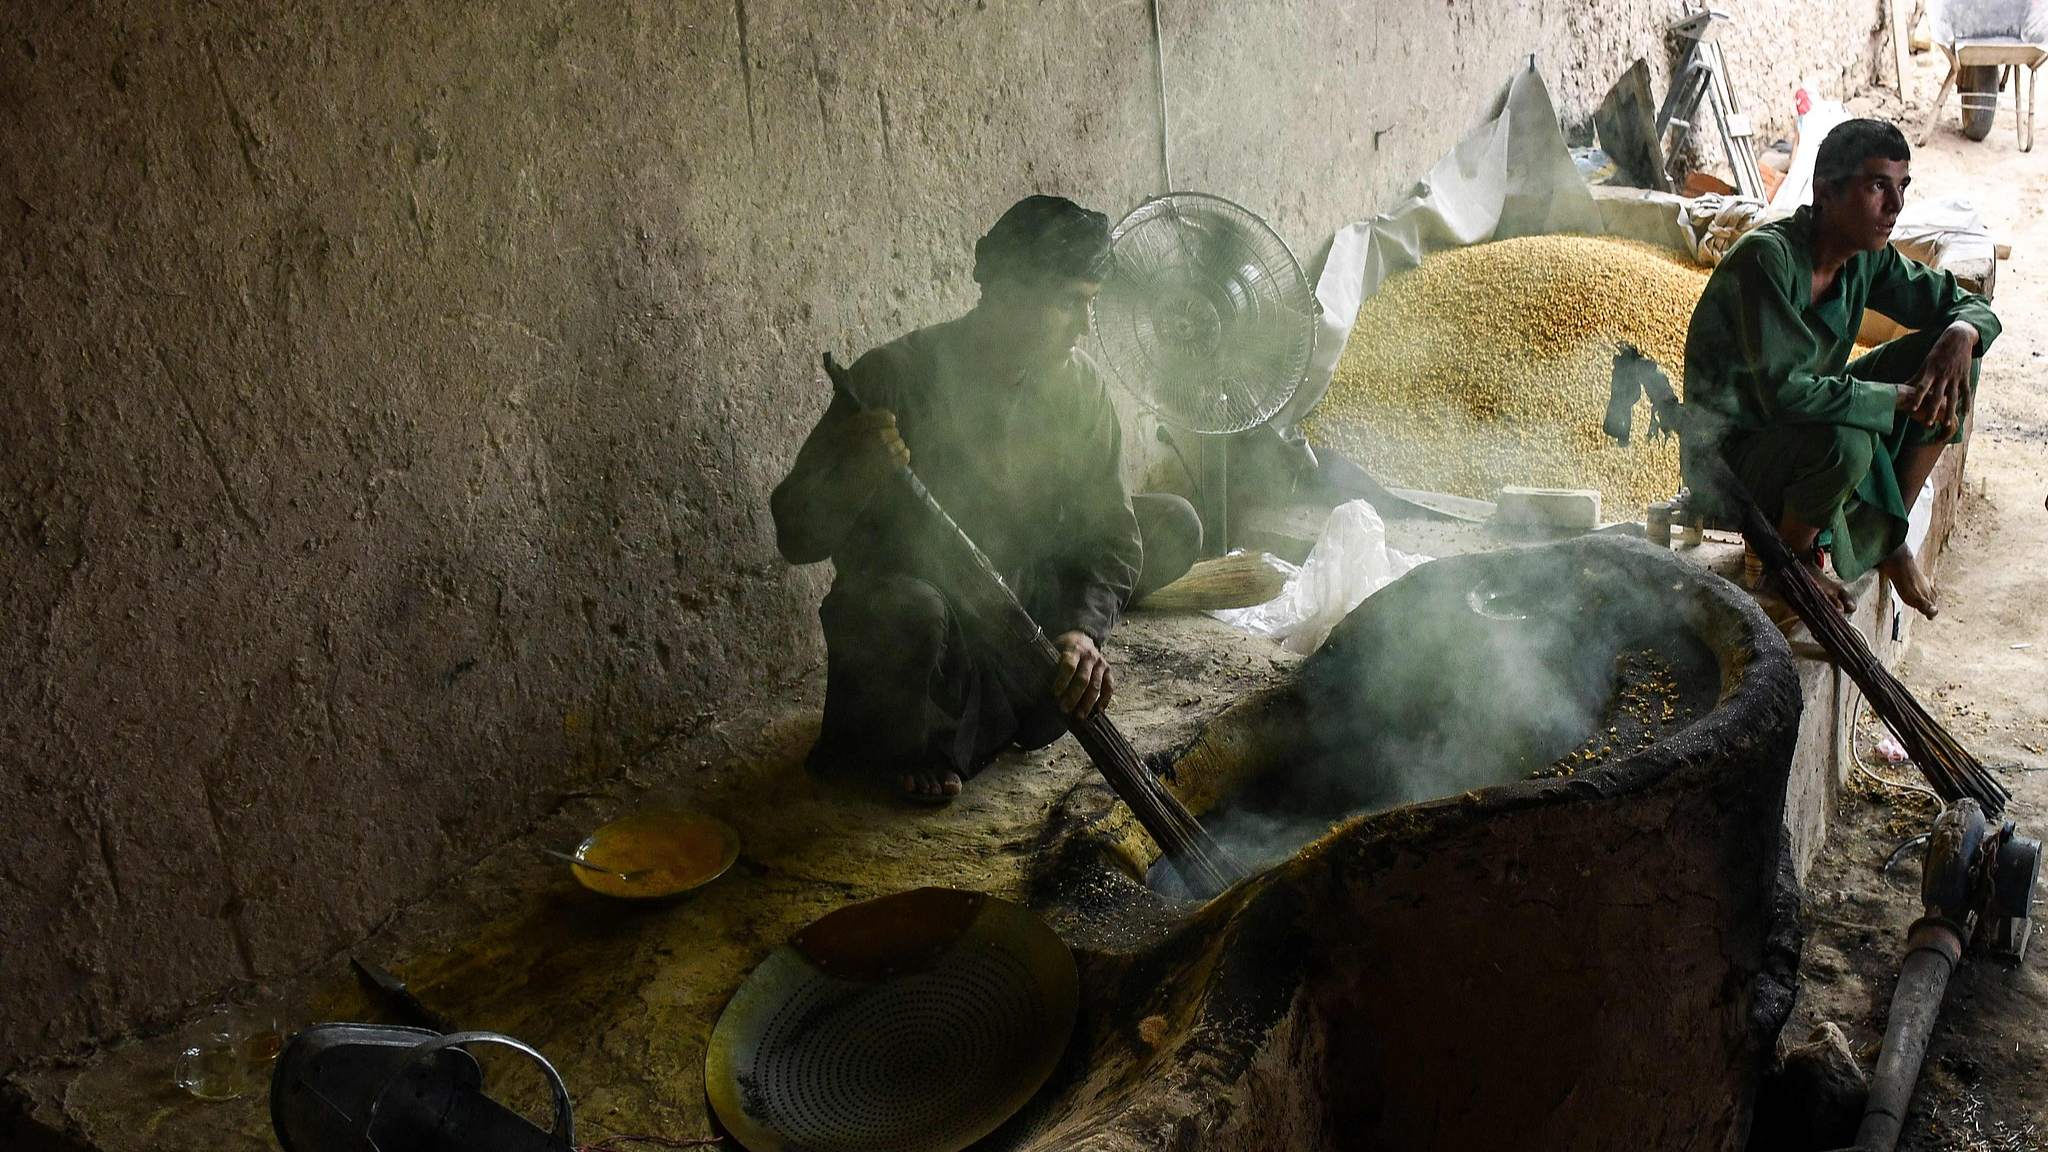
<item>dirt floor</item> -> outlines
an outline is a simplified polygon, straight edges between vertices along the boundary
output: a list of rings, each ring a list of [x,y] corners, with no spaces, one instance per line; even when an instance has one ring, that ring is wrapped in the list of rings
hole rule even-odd
[[[816,676],[784,708],[745,727],[720,728],[701,752],[666,747],[587,791],[567,792],[551,815],[425,900],[396,914],[351,953],[396,972],[427,1006],[459,1027],[512,1034],[546,1052],[573,1090],[583,1140],[629,1133],[698,1140],[712,1134],[701,1083],[704,1042],[727,996],[761,956],[804,924],[846,903],[933,883],[1024,899],[1027,866],[1045,830],[1046,815],[1074,789],[1101,787],[1085,756],[1070,739],[1038,752],[1007,752],[947,808],[914,807],[857,789],[820,784],[802,770],[821,704]],[[112,1152],[274,1150],[266,1098],[259,1090],[215,1104],[194,1100],[171,1084],[177,1033],[138,1037],[110,1046],[79,1067],[50,1067],[13,1078],[14,1105],[32,1117],[31,1147]],[[1282,679],[1299,657],[1198,614],[1138,613],[1117,630],[1110,653],[1121,669],[1116,719],[1142,753],[1178,746],[1236,699]],[[588,830],[627,811],[685,806],[729,820],[741,836],[741,856],[725,876],[679,899],[637,905],[587,893],[542,848],[571,849]],[[289,1029],[319,1020],[413,1021],[360,991],[341,956],[303,977],[249,993]],[[540,1116],[537,1077],[514,1060],[484,1059],[494,1092]],[[0,1146],[14,1147],[1,1117]]]
[[[2006,93],[1990,138],[1972,143],[1958,132],[1953,97],[1931,142],[1915,151],[1911,196],[1966,195],[2012,254],[1996,277],[1995,304],[2006,328],[1985,364],[1960,523],[1938,573],[1944,608],[1938,620],[1914,628],[1902,675],[1987,763],[2014,765],[2002,775],[2014,798],[2007,815],[2035,837],[2048,829],[2048,587],[2041,578],[2048,549],[2048,135],[2028,154],[2016,149],[2011,93]],[[1868,1068],[1881,1037],[1906,927],[1918,916],[1918,853],[1909,853],[1887,875],[1883,863],[1901,841],[1925,829],[1935,810],[1925,798],[1859,776],[1840,799],[1828,846],[1808,879],[1808,932],[1800,1002],[1785,1039],[1797,1042],[1822,1020],[1840,1024]],[[1953,981],[1901,1147],[1921,1149],[2048,1149],[2048,947],[2038,940],[2022,966],[1969,958]],[[1905,122],[1914,139],[1941,75],[1936,57],[1922,54]],[[1866,711],[1857,747],[1867,760],[1881,733]],[[1910,768],[1873,768],[1894,779],[1917,780]],[[1896,101],[1883,98],[1873,112],[1898,116]]]

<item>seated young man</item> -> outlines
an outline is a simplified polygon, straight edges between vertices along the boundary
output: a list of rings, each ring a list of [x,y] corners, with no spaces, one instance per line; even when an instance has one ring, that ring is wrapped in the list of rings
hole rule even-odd
[[[1693,315],[1687,343],[1684,400],[1721,418],[1721,452],[1767,516],[1777,517],[1781,535],[1846,609],[1842,586],[1822,575],[1821,550],[1830,552],[1836,574],[1847,582],[1875,566],[1888,577],[1903,601],[1931,619],[1938,609],[1936,590],[1905,543],[1909,513],[1947,444],[1956,442],[1972,401],[1979,358],[2001,330],[1985,299],[1961,288],[1952,274],[1919,266],[1888,245],[1910,178],[1908,144],[1890,123],[1860,118],[1837,126],[1821,144],[1816,157],[1813,205],[1743,236],[1716,268]],[[1851,359],[1867,306],[1914,331]]]
[[[1063,713],[1086,717],[1109,701],[1115,682],[1101,648],[1126,602],[1184,572],[1199,552],[1201,526],[1190,504],[1176,496],[1129,496],[1123,480],[1120,425],[1097,369],[1077,343],[1090,330],[1092,303],[1111,262],[1108,219],[1062,198],[1036,195],[1014,205],[976,245],[974,276],[982,294],[971,312],[867,352],[849,370],[856,403],[836,396],[771,498],[780,551],[793,564],[833,559],[837,578],[819,610],[829,654],[822,732],[808,759],[813,772],[883,781],[911,800],[942,803],[1006,746],[1043,747],[1064,732]],[[969,634],[924,562],[918,518],[883,480],[905,462],[990,560],[1063,655],[1051,697],[1023,696],[1005,684],[984,642]]]

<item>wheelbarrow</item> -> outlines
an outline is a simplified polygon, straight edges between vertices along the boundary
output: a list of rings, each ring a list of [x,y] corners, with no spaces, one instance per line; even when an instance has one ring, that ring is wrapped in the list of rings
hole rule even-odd
[[[2009,84],[2013,88],[2018,146],[2022,152],[2032,150],[2040,68],[2048,61],[2048,0],[1948,0],[1934,12],[1935,40],[1949,62],[1948,70],[1918,139],[1923,146],[1930,139],[1951,90],[1958,91],[1964,135],[1973,140],[1983,140],[1991,131],[1999,96]]]

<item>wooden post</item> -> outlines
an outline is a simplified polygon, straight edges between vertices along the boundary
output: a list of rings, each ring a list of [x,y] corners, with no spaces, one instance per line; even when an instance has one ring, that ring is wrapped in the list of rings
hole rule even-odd
[[[1913,0],[1889,0],[1891,38],[1896,70],[1896,90],[1902,101],[1908,99],[1908,77],[1910,73],[1910,24]]]

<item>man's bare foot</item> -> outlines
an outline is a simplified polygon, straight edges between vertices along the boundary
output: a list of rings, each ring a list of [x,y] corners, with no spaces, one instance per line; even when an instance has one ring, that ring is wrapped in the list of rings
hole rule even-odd
[[[1853,614],[1855,603],[1844,584],[1825,571],[1823,567],[1810,559],[1801,559],[1799,563],[1818,586],[1826,599],[1845,615]],[[1768,592],[1782,599],[1784,595],[1780,578],[1775,576],[1765,582],[1760,590]]]
[[[950,801],[962,791],[962,782],[959,775],[951,770],[940,773],[930,772],[905,773],[898,778],[899,793],[903,798],[917,803],[938,804]]]
[[[1938,594],[1934,583],[1919,566],[1915,557],[1907,546],[1902,545],[1878,564],[1879,569],[1890,582],[1902,601],[1931,621],[1939,612]]]

